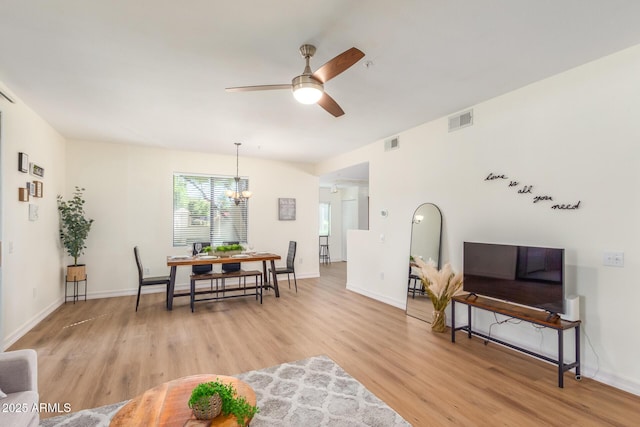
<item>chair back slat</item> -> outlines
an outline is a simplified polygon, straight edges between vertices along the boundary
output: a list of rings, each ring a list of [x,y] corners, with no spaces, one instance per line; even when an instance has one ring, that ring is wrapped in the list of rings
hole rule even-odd
[[[213,268],[211,264],[207,264],[209,265],[196,265],[192,266],[192,273],[195,274],[203,274],[211,272]],[[202,248],[209,246],[211,246],[211,242],[195,242],[192,246],[192,255],[196,256],[195,255],[199,252],[195,249],[196,244],[200,243],[202,246]]]
[[[287,269],[293,270],[294,268],[296,251],[297,247],[297,242],[295,241],[290,241],[289,244],[288,252],[287,257]]]
[[[139,283],[142,283],[143,279],[143,267],[140,258],[139,251],[137,246],[135,246],[134,249],[134,254],[137,266],[139,279]]]

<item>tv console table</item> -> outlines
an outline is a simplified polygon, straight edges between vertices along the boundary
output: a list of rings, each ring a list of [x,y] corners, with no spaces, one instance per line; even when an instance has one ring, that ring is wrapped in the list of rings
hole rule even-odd
[[[575,378],[580,381],[580,327],[581,323],[579,320],[574,322],[562,320],[558,317],[551,318],[544,312],[471,294],[453,296],[451,302],[452,313],[451,318],[451,341],[455,344],[455,333],[459,330],[466,331],[469,339],[474,335],[481,337],[485,340],[495,342],[508,347],[549,362],[558,366],[558,387],[562,388],[564,372],[575,368]],[[472,307],[511,317],[556,330],[558,337],[558,356],[557,360],[487,335],[478,331],[474,331],[472,327]],[[564,362],[564,330],[575,329],[575,362],[568,364]],[[468,312],[468,323],[464,326],[456,327],[455,316],[455,303],[467,304]]]

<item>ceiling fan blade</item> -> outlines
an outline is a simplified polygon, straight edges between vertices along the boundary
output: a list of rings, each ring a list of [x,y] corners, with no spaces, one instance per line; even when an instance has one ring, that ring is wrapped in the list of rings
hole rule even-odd
[[[335,77],[349,68],[366,55],[357,48],[353,47],[335,57],[326,63],[313,73],[313,77],[323,83]]]
[[[225,91],[230,92],[258,91],[265,90],[276,90],[287,89],[292,90],[292,84],[280,84],[278,85],[265,85],[249,86],[235,87],[225,88]]]
[[[335,117],[339,117],[345,114],[344,112],[334,99],[325,92],[317,103],[319,105],[324,109]]]

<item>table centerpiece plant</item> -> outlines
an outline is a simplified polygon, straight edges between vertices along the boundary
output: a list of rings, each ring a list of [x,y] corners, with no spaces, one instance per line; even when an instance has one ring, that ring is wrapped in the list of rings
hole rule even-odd
[[[228,245],[223,245],[215,247],[215,254],[222,257],[229,257],[233,255],[240,254],[244,249],[242,245],[238,244],[230,244]]]
[[[255,406],[250,404],[244,396],[238,396],[237,391],[232,384],[227,384],[218,379],[215,381],[198,384],[192,391],[188,404],[193,411],[197,419],[204,420],[212,419],[221,414],[225,416],[230,415],[234,416],[239,426],[244,427],[260,409]]]
[[[421,279],[424,289],[431,301],[434,309],[432,323],[432,330],[435,332],[446,332],[446,319],[445,310],[453,296],[461,292],[463,282],[462,273],[455,273],[449,263],[446,263],[442,269],[438,270],[435,263],[431,259],[427,262],[420,258],[411,256],[412,260],[417,268],[416,273]]]

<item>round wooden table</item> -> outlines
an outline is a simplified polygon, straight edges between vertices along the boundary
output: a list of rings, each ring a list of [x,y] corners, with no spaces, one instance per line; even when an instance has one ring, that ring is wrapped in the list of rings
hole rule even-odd
[[[233,377],[218,375],[195,375],[167,382],[146,391],[142,394],[134,398],[119,410],[111,421],[110,426],[115,427],[120,426],[125,427],[136,426],[161,427],[232,426],[237,426],[236,418],[232,415],[224,416],[220,415],[214,419],[207,421],[197,420],[188,406],[188,401],[194,387],[201,383],[219,380],[227,384],[232,384],[237,391],[239,396],[244,396],[251,405],[256,405],[256,396],[254,390],[247,384]]]

